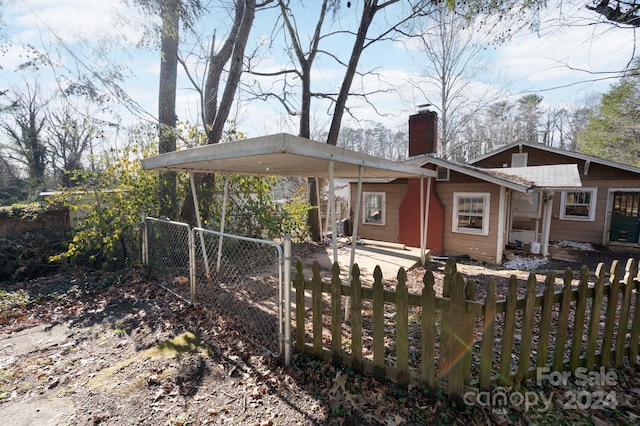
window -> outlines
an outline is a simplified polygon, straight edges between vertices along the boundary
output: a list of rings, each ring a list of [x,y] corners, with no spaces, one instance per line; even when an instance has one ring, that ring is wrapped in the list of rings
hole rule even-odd
[[[484,235],[488,235],[489,209],[490,193],[454,193],[453,226],[452,232],[468,233]]]
[[[369,224],[384,225],[386,219],[385,215],[386,201],[386,194],[383,192],[363,192],[363,224]]]
[[[560,219],[565,220],[590,221],[594,221],[597,195],[597,188],[583,188],[578,191],[563,191],[562,193],[560,211]]]

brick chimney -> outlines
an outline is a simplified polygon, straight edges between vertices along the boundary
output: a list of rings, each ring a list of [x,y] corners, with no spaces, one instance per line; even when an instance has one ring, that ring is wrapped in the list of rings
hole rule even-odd
[[[436,112],[425,109],[409,117],[409,157],[432,153],[437,153],[437,125],[438,121]]]

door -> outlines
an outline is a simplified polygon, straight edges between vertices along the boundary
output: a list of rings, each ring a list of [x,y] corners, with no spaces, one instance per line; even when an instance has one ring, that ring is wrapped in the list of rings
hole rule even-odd
[[[640,213],[639,209],[640,201],[640,192],[624,192],[620,191],[613,194],[613,200],[611,224],[609,242],[626,242],[636,244],[639,242],[640,234]]]

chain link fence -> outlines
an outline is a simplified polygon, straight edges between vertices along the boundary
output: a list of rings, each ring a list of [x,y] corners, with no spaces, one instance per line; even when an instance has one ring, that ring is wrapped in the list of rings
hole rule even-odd
[[[193,246],[191,229],[188,224],[166,220],[147,217],[144,222],[143,247],[142,253],[143,261],[158,280],[158,285],[191,304],[193,295],[192,276],[192,266],[190,250]]]
[[[147,217],[144,222],[143,247],[142,253],[143,261],[155,275],[160,286],[189,303],[198,303],[218,313],[228,326],[244,338],[274,354],[282,354],[285,322],[283,284],[284,259],[281,246],[276,242],[240,236],[199,228],[191,229],[188,224]]]
[[[280,347],[273,345],[281,340],[283,329],[283,315],[282,274],[283,256],[281,246],[276,242],[222,233],[195,227],[192,231],[195,250],[196,300],[205,306],[214,308],[230,326],[243,336],[274,353],[280,353]]]

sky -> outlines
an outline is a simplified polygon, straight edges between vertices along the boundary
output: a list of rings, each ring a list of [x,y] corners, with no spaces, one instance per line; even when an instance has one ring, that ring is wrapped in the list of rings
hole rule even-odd
[[[120,111],[124,122],[153,121],[157,113],[157,94],[159,67],[159,52],[152,46],[135,50],[133,45],[142,38],[145,23],[150,18],[144,17],[120,0],[13,0],[4,2],[2,14],[6,25],[5,32],[11,44],[0,60],[0,79],[5,87],[20,86],[36,78],[40,87],[46,90],[54,90],[56,86],[51,70],[42,67],[35,78],[32,72],[15,69],[27,57],[21,46],[28,44],[55,53],[56,60],[73,70],[78,66],[70,57],[72,51],[82,64],[78,69],[87,71],[83,67],[103,69],[106,64],[124,63],[124,88],[140,107],[133,115],[121,106]],[[485,70],[468,90],[488,91],[495,85],[509,86],[504,98],[514,100],[526,94],[539,93],[547,105],[574,103],[592,93],[604,93],[614,81],[606,72],[622,69],[634,55],[635,30],[618,28],[608,24],[595,24],[596,16],[582,7],[573,7],[568,3],[557,5],[550,1],[550,9],[544,12],[538,32],[520,31],[509,41],[489,48],[482,54]],[[421,80],[425,71],[424,60],[416,50],[406,44],[388,42],[366,52],[361,59],[362,68],[376,67],[376,75],[354,82],[364,90],[392,90],[375,94],[369,99],[372,105],[354,101],[350,103],[354,115],[361,120],[381,123],[392,129],[404,129],[409,115],[417,111],[417,105],[425,103],[425,94],[407,82]],[[296,117],[286,114],[277,103],[242,102],[232,112],[240,130],[252,137],[281,131],[297,133]],[[276,49],[268,50],[275,14],[271,12],[257,15],[256,27],[251,35],[251,45],[260,44],[262,56],[260,64],[263,70],[280,70],[285,60]],[[180,120],[199,121],[198,98],[182,72],[179,84],[177,113]],[[320,61],[313,83],[316,88],[323,87],[336,91],[342,75],[341,69],[326,59]],[[204,39],[209,40],[212,33],[228,17],[223,9],[215,9],[210,17],[197,24]],[[328,105],[316,101],[312,129],[317,134],[328,128],[330,117]],[[128,49],[104,45],[101,55],[95,54],[86,41],[97,40],[106,35],[116,36]],[[351,9],[342,9],[335,21],[335,27],[353,22],[361,0],[354,0]],[[344,56],[349,54],[347,43],[335,43],[330,47]],[[305,1],[305,13],[312,15],[316,2]],[[557,24],[560,19],[573,25],[559,28]],[[347,117],[344,124],[354,126],[359,124]],[[195,55],[187,58],[189,64],[195,65]],[[201,78],[202,67],[195,67],[199,72],[194,77]]]

